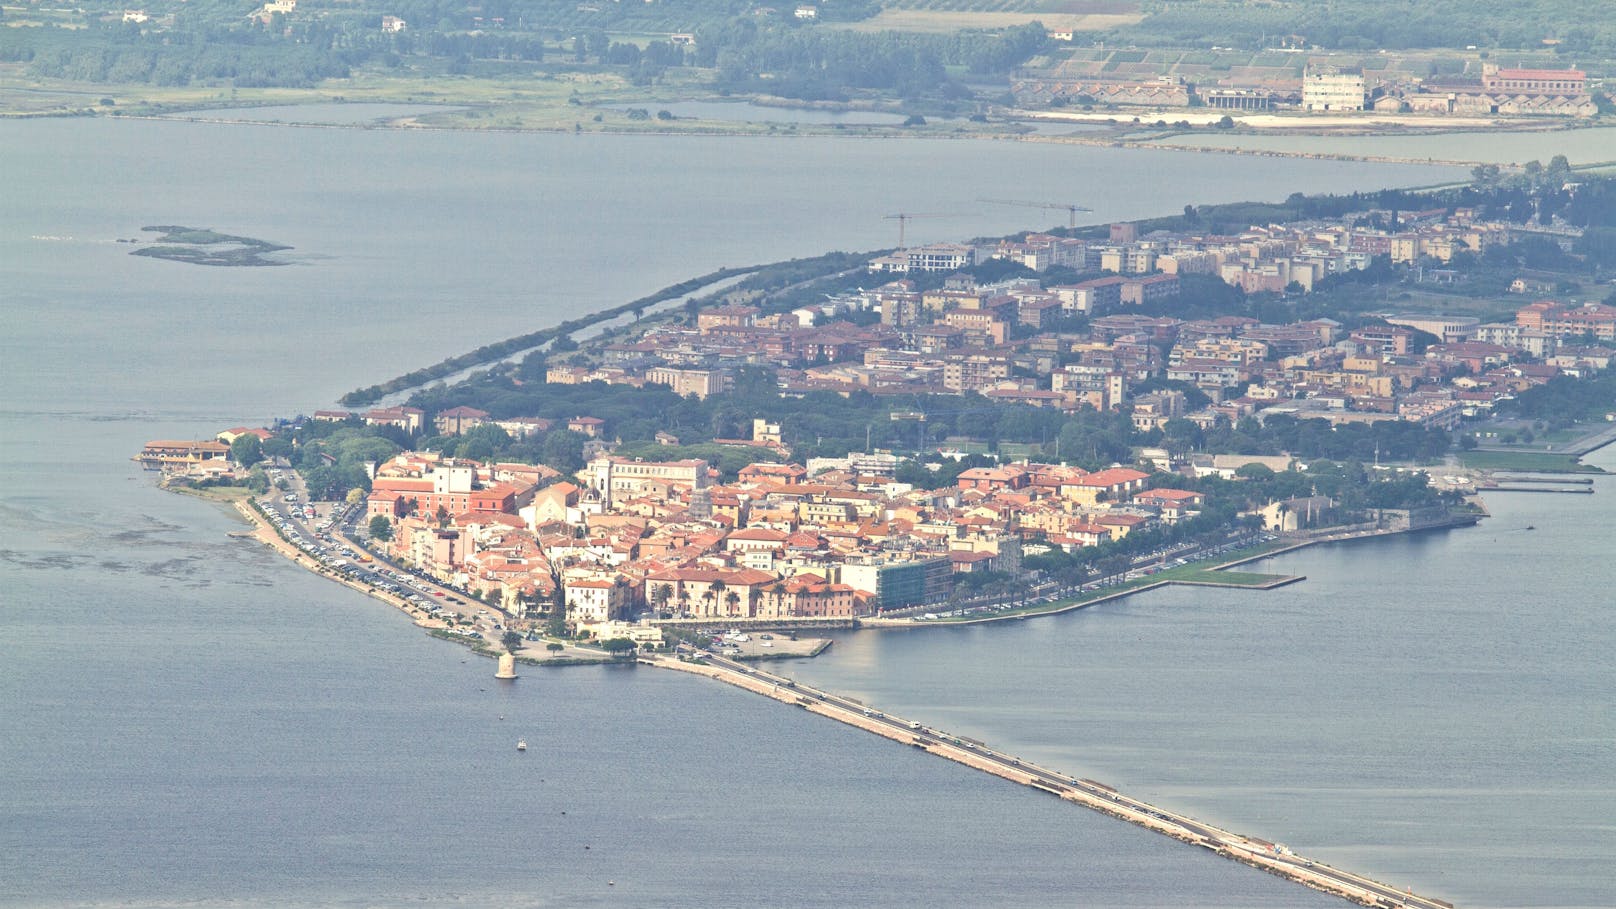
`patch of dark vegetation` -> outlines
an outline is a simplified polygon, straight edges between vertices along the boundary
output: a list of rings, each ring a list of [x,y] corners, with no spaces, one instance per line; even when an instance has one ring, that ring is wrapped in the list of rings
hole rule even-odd
[[[208,229],[198,229],[175,225],[143,226],[142,231],[160,233],[155,245],[135,250],[130,254],[198,265],[236,267],[278,266],[290,263],[269,258],[271,254],[293,248],[253,238],[224,234]]]

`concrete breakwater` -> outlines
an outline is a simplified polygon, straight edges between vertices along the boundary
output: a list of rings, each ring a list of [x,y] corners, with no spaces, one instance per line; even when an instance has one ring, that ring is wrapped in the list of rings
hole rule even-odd
[[[1042,607],[1019,609],[1001,614],[993,614],[967,618],[950,618],[939,621],[927,621],[910,618],[895,618],[866,617],[858,620],[858,627],[891,629],[906,628],[953,627],[994,622],[1017,621],[1072,612],[1115,600],[1173,585],[1233,588],[1253,590],[1268,590],[1306,580],[1305,576],[1274,576],[1266,580],[1248,583],[1224,582],[1213,579],[1195,579],[1165,578],[1079,598],[1075,598]]]
[[[639,659],[640,664],[704,676],[1011,781],[1262,870],[1304,886],[1369,907],[1415,907],[1419,909],[1454,909],[1449,902],[1416,894],[1296,854],[1285,846],[1218,828],[1130,796],[1106,784],[1061,773],[995,750],[985,743],[880,711],[852,698],[802,685],[795,681],[710,654],[702,654],[694,659],[646,655]]]

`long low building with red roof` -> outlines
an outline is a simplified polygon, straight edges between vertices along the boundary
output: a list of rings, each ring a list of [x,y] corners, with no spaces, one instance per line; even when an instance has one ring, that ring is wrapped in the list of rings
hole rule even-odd
[[[229,445],[217,441],[163,440],[146,442],[136,459],[146,468],[190,468],[207,462],[228,460],[231,450]]]

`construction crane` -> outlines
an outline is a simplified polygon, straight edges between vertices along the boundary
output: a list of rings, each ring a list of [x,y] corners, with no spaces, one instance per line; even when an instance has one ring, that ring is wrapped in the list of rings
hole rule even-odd
[[[950,217],[945,213],[895,213],[882,216],[886,220],[897,220],[899,224],[899,233],[897,249],[901,250],[905,248],[904,241],[906,224],[910,219],[925,218],[933,218]]]
[[[1075,228],[1075,217],[1077,212],[1093,212],[1091,208],[1075,204],[1048,203],[1031,201],[994,199],[981,198],[980,202],[1057,210],[1066,210],[1069,214],[1069,228]]]

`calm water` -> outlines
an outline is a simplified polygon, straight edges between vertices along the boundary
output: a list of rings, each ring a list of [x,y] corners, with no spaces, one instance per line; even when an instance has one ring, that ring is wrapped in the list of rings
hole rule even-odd
[[[915,241],[1028,228],[1015,210],[971,212],[977,196],[1073,198],[1111,219],[1158,213],[1195,203],[1445,180],[1455,170],[985,143],[470,135],[99,120],[9,123],[0,128],[0,383],[0,666],[0,902],[9,905],[707,905],[1324,906],[1335,902],[1043,797],[700,680],[633,670],[539,671],[504,689],[457,648],[423,637],[394,613],[224,535],[237,524],[214,506],[159,492],[127,459],[146,438],[187,437],[326,405],[349,388],[723,265],[893,243],[890,211],[960,211],[961,217],[912,222]],[[1271,706],[1370,697],[1252,655],[1203,670],[1234,689],[1194,726],[1160,700],[1165,642],[1202,641],[1176,622],[1216,613],[1197,604],[1146,623],[1101,658],[1063,647],[1049,661],[1133,668],[1082,737],[1070,735],[1080,688],[1056,698],[1004,698],[1002,727],[981,721],[983,703],[1048,682],[1000,668],[1030,651],[1017,636],[1097,623],[1099,614],[988,632],[946,678],[927,680],[942,656],[890,654],[915,675],[848,686],[933,717],[1248,828],[1357,859],[1401,843],[1395,824],[1360,824],[1345,754],[1224,775],[1226,730],[1266,725],[1296,753],[1321,724]],[[289,268],[211,269],[128,256],[127,240],[149,223],[187,223],[294,245]],[[1439,861],[1364,863],[1386,876],[1444,873],[1442,893],[1494,892],[1493,856],[1506,847],[1583,857],[1567,834],[1529,843],[1441,829],[1409,836],[1453,850]],[[1290,623],[1244,625],[1238,638],[1259,653],[1284,650],[1312,624],[1356,634],[1336,612],[1294,606]],[[1554,681],[1567,655],[1547,627],[1508,628],[1511,658]],[[952,650],[945,638],[854,637],[814,673],[845,673],[894,645]],[[1608,686],[1563,691],[1565,710],[1580,704],[1591,741],[1609,743]],[[1387,787],[1426,785],[1424,749],[1385,758]],[[1464,647],[1503,646],[1496,627],[1453,623]],[[1235,613],[1285,602],[1269,596],[1217,607]],[[1574,874],[1559,903],[1587,902]],[[1189,761],[1163,743],[1205,742]],[[1297,591],[1328,590],[1326,566]],[[1312,794],[1337,789],[1340,803],[1321,806]],[[1142,599],[1115,614],[1162,608]]]
[[[1609,907],[1616,888],[1616,765],[1616,607],[1610,533],[1616,526],[1616,478],[1606,477],[1593,496],[1496,494],[1487,500],[1493,516],[1478,528],[1304,550],[1255,564],[1253,569],[1308,576],[1306,582],[1263,593],[1174,587],[1063,616],[997,626],[849,634],[819,660],[790,667],[799,677],[1096,778],[1238,831],[1278,839],[1307,854],[1467,906]],[[1616,449],[1606,448],[1588,460],[1616,471]]]
[[[1307,136],[1262,134],[1240,135],[1184,135],[1162,141],[1173,145],[1282,151],[1315,154],[1338,154],[1508,164],[1538,160],[1546,163],[1556,155],[1564,154],[1573,166],[1616,161],[1616,127],[1599,127],[1563,131],[1541,132],[1479,132],[1424,135]]]

